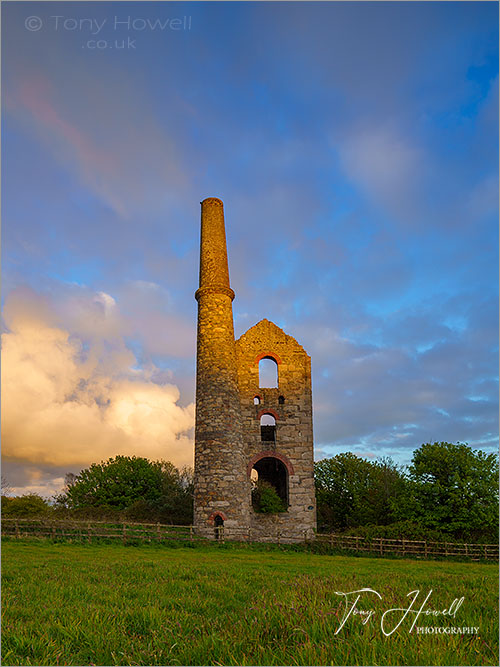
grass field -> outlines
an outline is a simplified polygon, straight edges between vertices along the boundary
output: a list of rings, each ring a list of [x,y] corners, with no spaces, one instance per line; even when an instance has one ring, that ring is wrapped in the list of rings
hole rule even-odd
[[[468,665],[498,665],[498,566],[491,564],[397,560],[314,555],[289,551],[269,551],[223,545],[184,547],[53,544],[47,541],[4,541],[2,545],[2,665]],[[421,591],[412,608],[418,610],[432,588],[425,610],[447,610],[455,598],[465,597],[455,616],[420,615],[417,627],[479,627],[479,634],[420,634],[408,632],[416,614],[409,612],[399,627],[387,637],[381,630],[381,614],[392,608],[407,609],[414,595],[407,597],[411,591]],[[372,588],[382,596],[382,601],[373,593],[365,593],[356,606],[359,611],[375,612],[364,625],[367,614],[351,614],[339,631],[346,609],[345,598],[335,592],[348,593],[363,588]],[[384,629],[389,634],[405,612],[388,612]]]

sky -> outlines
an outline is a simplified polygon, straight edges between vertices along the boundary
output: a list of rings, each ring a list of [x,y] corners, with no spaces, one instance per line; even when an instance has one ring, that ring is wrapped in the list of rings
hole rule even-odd
[[[3,278],[2,363],[2,475],[16,493],[37,492],[47,496],[62,490],[65,474],[120,454],[170,460],[178,466],[193,464],[196,309],[201,199],[214,195],[224,201],[236,337],[265,317],[301,342],[312,359],[315,457],[319,459],[348,451],[371,460],[387,456],[408,465],[415,449],[427,441],[466,442],[475,449],[498,450],[498,3],[492,2],[20,2],[2,2]]]

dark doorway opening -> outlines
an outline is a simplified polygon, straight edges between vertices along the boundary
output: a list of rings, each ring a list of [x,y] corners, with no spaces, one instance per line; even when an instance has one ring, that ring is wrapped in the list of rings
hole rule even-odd
[[[273,487],[283,504],[284,512],[288,507],[288,472],[284,463],[278,459],[273,457],[264,457],[255,463],[252,472],[257,472],[257,478],[254,482],[258,490],[263,485],[269,485]],[[260,495],[255,494],[257,501]]]
[[[222,539],[223,535],[223,531],[224,521],[220,515],[216,515],[214,519],[214,523],[215,537],[216,540]]]

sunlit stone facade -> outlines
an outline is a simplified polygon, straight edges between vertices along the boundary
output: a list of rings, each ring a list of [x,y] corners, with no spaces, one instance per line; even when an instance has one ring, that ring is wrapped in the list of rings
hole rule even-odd
[[[223,204],[218,198],[208,198],[201,203],[200,287],[195,294],[198,304],[195,457],[195,530],[202,535],[215,538],[217,525],[223,525],[225,539],[297,541],[312,537],[316,524],[314,483],[311,372],[310,357],[298,343],[270,321],[262,320],[235,341],[233,325],[232,304],[234,293],[230,287],[225,232]],[[284,511],[271,514],[255,512],[251,500],[252,478],[258,476],[276,489],[282,501]],[[276,381],[268,384],[259,379],[259,364],[263,358],[276,365]]]

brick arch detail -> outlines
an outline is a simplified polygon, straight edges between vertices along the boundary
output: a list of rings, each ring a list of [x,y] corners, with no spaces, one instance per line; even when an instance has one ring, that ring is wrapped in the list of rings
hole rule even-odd
[[[277,412],[274,410],[270,408],[263,408],[258,412],[257,417],[260,421],[260,419],[263,415],[268,414],[272,415],[275,419],[277,421],[279,420],[279,416]]]
[[[260,459],[269,457],[270,458],[275,458],[279,460],[284,464],[287,469],[289,475],[294,475],[294,469],[292,464],[287,457],[280,453],[272,450],[267,450],[254,455],[248,464],[247,469],[247,477],[250,477],[252,468]]]
[[[280,357],[274,352],[266,352],[259,354],[255,359],[255,363],[257,366],[259,362],[264,358],[270,358],[274,360],[279,365],[283,363]]]
[[[215,519],[216,516],[219,516],[225,521],[227,517],[226,516],[222,511],[215,511],[209,516],[208,521],[213,523]]]

